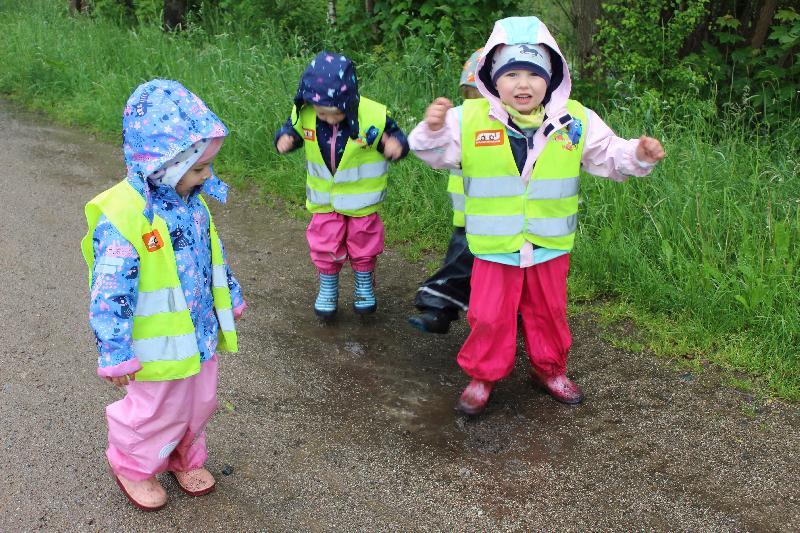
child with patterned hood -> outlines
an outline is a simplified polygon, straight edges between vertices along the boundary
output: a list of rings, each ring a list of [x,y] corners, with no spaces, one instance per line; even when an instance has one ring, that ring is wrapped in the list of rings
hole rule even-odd
[[[568,262],[576,235],[580,170],[622,182],[630,176],[645,176],[666,155],[659,140],[642,135],[639,139],[619,139],[595,112],[570,99],[571,82],[567,63],[546,26],[537,17],[513,17],[497,21],[478,61],[476,83],[484,99],[466,100],[460,112],[445,98],[438,98],[427,108],[425,119],[410,133],[410,145],[415,154],[435,168],[460,168],[464,177],[466,237],[474,258],[468,315],[471,331],[456,360],[471,380],[457,403],[457,409],[472,415],[484,410],[494,385],[513,370],[515,357],[518,314],[522,319],[522,328],[535,382],[556,400],[573,405],[583,400],[582,388],[566,377],[567,355],[572,342],[566,315]]]
[[[106,457],[118,485],[134,505],[144,510],[155,510],[166,504],[167,495],[155,475],[170,470],[183,491],[196,497],[214,490],[214,478],[203,466],[207,456],[204,428],[216,408],[218,351],[238,351],[235,322],[246,308],[239,285],[229,268],[222,244],[201,191],[224,204],[229,188],[213,172],[212,164],[228,130],[204,102],[176,81],[154,79],[139,86],[129,98],[123,113],[123,145],[128,177],[91,200],[86,207],[88,231],[80,246],[89,268],[90,294],[89,320],[99,352],[97,375],[120,387],[127,387],[126,396],[105,408],[109,429]]]
[[[306,234],[312,261],[318,270],[320,285],[314,308],[316,315],[325,318],[335,316],[338,307],[339,273],[348,258],[355,273],[354,312],[361,314],[374,313],[377,304],[373,286],[376,261],[384,246],[384,226],[377,211],[386,197],[388,162],[404,158],[409,149],[405,135],[389,115],[385,106],[359,95],[358,82],[353,63],[343,55],[322,51],[314,58],[305,70],[300,81],[291,115],[275,135],[275,144],[279,153],[286,153],[303,146],[306,157],[306,206],[313,215]]]

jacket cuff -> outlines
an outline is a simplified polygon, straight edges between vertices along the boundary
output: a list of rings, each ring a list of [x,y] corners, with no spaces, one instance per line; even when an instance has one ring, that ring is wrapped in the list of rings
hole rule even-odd
[[[136,373],[143,368],[137,357],[133,357],[133,358],[113,366],[98,367],[97,372],[98,376],[103,378],[118,377]]]
[[[408,139],[411,150],[420,151],[435,149],[447,146],[449,139],[448,131],[446,125],[438,130],[434,131],[429,128],[426,122],[423,121],[413,129]]]

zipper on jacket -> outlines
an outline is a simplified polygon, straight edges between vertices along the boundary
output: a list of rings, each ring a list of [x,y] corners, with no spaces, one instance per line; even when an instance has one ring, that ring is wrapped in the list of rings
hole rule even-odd
[[[338,124],[334,124],[332,127],[332,133],[330,143],[330,159],[331,173],[335,175],[337,167],[336,156],[336,144],[338,133]]]

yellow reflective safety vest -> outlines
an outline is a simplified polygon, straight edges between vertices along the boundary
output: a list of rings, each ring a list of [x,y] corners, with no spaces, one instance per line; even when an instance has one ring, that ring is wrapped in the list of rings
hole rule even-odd
[[[386,196],[388,162],[377,148],[385,128],[387,112],[385,106],[361,96],[358,109],[359,137],[355,140],[349,138],[335,174],[331,173],[325,163],[317,140],[316,123],[316,115],[311,104],[301,107],[299,119],[294,108],[292,112],[292,122],[296,131],[304,140],[305,153],[307,161],[306,196],[306,208],[313,213],[335,212],[350,216],[360,217],[375,213]],[[371,146],[367,145],[365,132],[371,125],[378,129],[378,135]]]
[[[140,260],[137,303],[134,313],[131,349],[142,365],[135,378],[140,381],[163,381],[181,379],[200,372],[200,356],[195,329],[179,280],[176,260],[166,221],[155,214],[152,225],[142,213],[146,203],[140,194],[125,179],[113,187],[103,192],[87,203],[85,209],[88,231],[81,243],[82,252],[88,266],[90,284],[95,261],[92,239],[99,218],[102,213],[135,248]],[[238,348],[230,292],[219,238],[209,211],[210,234],[212,258],[212,294],[219,327],[218,351],[237,352]],[[201,197],[203,204],[208,212],[208,206]]]
[[[465,195],[465,218],[468,243],[473,255],[518,252],[527,240],[541,247],[569,251],[573,246],[577,222],[580,165],[583,151],[585,134],[576,145],[572,144],[565,129],[557,130],[550,135],[543,150],[537,160],[527,187],[523,182],[513,156],[506,129],[502,123],[488,116],[489,101],[482,99],[464,101],[462,120],[462,170]],[[580,103],[569,100],[566,107],[570,115],[586,124],[586,111]]]
[[[453,214],[453,226],[458,227],[465,227],[465,199],[462,172],[461,169],[451,169],[448,181],[447,192],[449,193],[452,204]]]

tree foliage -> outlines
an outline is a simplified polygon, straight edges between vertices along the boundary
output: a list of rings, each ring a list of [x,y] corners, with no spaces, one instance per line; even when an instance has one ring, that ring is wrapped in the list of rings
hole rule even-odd
[[[650,99],[667,104],[687,97],[750,109],[752,117],[775,122],[798,115],[800,75],[800,0],[552,0],[462,0],[458,2],[433,0],[176,0],[71,0],[71,7],[89,8],[93,14],[132,25],[164,22],[166,28],[174,27],[173,18],[183,26],[200,25],[210,32],[241,33],[257,36],[264,26],[276,27],[288,37],[305,43],[310,53],[325,48],[370,55],[373,59],[392,61],[402,49],[425,50],[449,64],[458,64],[468,52],[482,45],[496,20],[503,17],[535,14],[547,21],[571,62],[577,93],[592,94],[603,99],[648,93]],[[167,10],[177,5],[185,11],[185,19]]]
[[[773,121],[796,117],[798,109],[800,82],[800,16],[795,9],[797,2],[769,0],[743,2],[734,0],[715,2],[704,0],[605,0],[595,37],[599,53],[591,65],[596,69],[590,82],[604,84],[609,91],[627,91],[631,94],[645,90],[668,102],[691,95],[696,98],[714,98],[720,105],[733,104],[749,108],[757,118]]]

